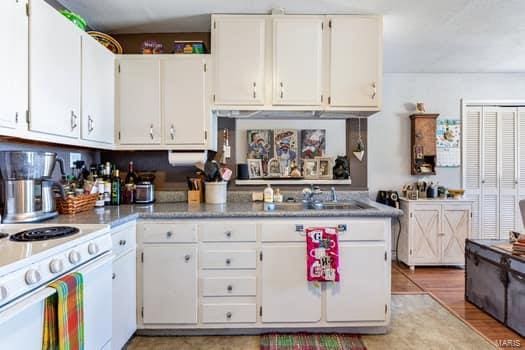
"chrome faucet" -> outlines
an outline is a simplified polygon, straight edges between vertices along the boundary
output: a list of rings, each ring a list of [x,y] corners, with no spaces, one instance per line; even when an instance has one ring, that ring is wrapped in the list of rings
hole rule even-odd
[[[303,197],[303,202],[309,205],[313,205],[316,203],[321,202],[313,197],[318,196],[323,193],[319,186],[315,186],[312,184],[308,189],[308,187],[303,189],[302,191]]]
[[[336,201],[337,203],[337,195],[335,187],[331,187],[331,201],[335,203]]]

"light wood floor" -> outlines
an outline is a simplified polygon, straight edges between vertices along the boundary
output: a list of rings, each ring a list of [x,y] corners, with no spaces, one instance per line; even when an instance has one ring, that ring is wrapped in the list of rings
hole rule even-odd
[[[465,277],[464,270],[459,268],[429,267],[416,267],[415,271],[411,271],[404,264],[398,265],[393,261],[392,268],[392,293],[401,293],[430,292],[446,306],[488,338],[497,343],[506,340],[519,340],[522,347],[505,347],[512,348],[525,349],[525,339],[503,325],[480,310],[475,306],[466,301],[464,297],[465,281]]]

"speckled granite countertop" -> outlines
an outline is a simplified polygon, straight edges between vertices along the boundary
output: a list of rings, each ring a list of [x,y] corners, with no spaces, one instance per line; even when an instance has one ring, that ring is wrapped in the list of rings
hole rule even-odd
[[[185,219],[204,218],[267,217],[277,217],[281,218],[292,217],[396,217],[402,215],[402,211],[391,207],[382,205],[369,200],[360,200],[374,208],[370,209],[348,210],[283,210],[265,211],[262,203],[248,203],[237,202],[220,205],[205,204],[189,205],[185,203],[162,203],[146,205],[124,205],[117,207],[111,207],[97,208],[91,211],[72,215],[61,215],[54,219],[48,221],[45,223],[70,224],[108,224],[114,227],[138,219]]]

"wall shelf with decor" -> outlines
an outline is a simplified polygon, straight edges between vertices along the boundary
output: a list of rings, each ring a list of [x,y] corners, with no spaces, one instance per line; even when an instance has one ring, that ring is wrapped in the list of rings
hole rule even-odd
[[[275,185],[331,185],[351,185],[352,182],[351,179],[305,179],[295,180],[285,179],[281,180],[277,179],[270,180],[264,179],[252,179],[246,180],[236,179],[235,184],[240,186],[263,185],[268,185],[266,184]]]

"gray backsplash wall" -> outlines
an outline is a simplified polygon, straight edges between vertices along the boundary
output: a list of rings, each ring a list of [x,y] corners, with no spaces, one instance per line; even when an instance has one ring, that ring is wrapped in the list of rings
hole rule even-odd
[[[43,143],[10,139],[11,138],[4,138],[0,137],[0,151],[13,150],[36,151],[55,152],[59,157],[64,159],[66,171],[67,175],[71,173],[69,158],[71,152],[79,153],[81,154],[81,158],[89,168],[91,164],[100,162],[100,151],[91,149],[64,146],[60,145],[51,145]],[[52,177],[57,180],[60,179],[60,174],[59,167],[56,166]]]

